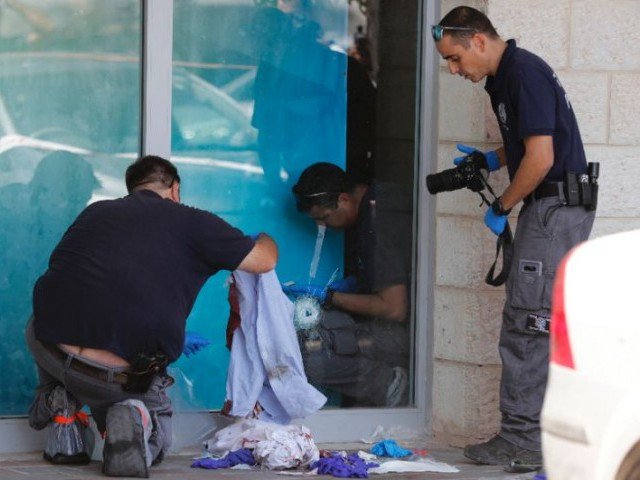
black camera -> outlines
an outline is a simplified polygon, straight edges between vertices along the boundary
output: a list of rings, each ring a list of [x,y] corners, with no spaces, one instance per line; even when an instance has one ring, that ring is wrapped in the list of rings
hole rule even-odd
[[[464,188],[467,188],[474,192],[481,192],[485,187],[486,182],[482,170],[488,170],[481,165],[486,165],[486,160],[483,154],[475,150],[474,152],[466,156],[460,164],[453,168],[444,170],[435,174],[427,175],[426,182],[429,193],[434,194],[446,191],[453,191]]]

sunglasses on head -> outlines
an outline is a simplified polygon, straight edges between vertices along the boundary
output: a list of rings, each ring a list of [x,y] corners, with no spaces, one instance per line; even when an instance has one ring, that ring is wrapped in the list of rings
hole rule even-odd
[[[439,42],[443,37],[445,30],[458,31],[468,31],[472,32],[476,29],[469,27],[463,27],[443,26],[438,24],[432,26],[432,34],[434,41]]]

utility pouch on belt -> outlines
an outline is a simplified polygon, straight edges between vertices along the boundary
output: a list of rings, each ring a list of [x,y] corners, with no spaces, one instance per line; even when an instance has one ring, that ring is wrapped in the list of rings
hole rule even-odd
[[[323,314],[320,321],[321,327],[325,330],[328,335],[328,340],[331,350],[338,355],[351,355],[355,354],[359,351],[357,338],[355,333],[356,325],[352,318],[348,315],[342,312],[334,312]]]
[[[156,375],[164,371],[169,362],[167,358],[164,354],[158,353],[153,355],[139,354],[135,357],[127,374],[127,382],[122,386],[122,390],[133,393],[146,393],[150,387],[151,383]]]
[[[597,208],[598,186],[597,180],[599,175],[599,163],[591,161],[588,165],[588,174],[577,174],[573,172],[565,172],[565,179],[563,187],[566,205],[571,206],[583,206],[588,210],[594,210]]]

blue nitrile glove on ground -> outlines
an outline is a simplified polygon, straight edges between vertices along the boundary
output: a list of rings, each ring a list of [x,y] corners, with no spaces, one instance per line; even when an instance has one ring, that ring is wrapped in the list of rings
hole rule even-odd
[[[497,235],[501,235],[504,230],[508,219],[508,215],[500,215],[496,214],[490,205],[484,217],[484,223],[491,231]]]
[[[185,340],[183,348],[183,353],[187,358],[198,352],[202,349],[210,345],[211,341],[207,338],[203,337],[197,333],[187,331],[185,336]]]
[[[483,165],[479,165],[480,168],[484,168],[491,172],[497,170],[501,168],[499,158],[496,151],[481,152],[474,147],[469,146],[462,144],[457,144],[457,148],[460,152],[465,153],[465,156],[456,157],[453,163],[457,166],[461,164],[466,156],[476,151],[477,151],[483,155],[486,162],[487,163]]]
[[[328,290],[344,293],[354,293],[357,289],[357,281],[354,275],[346,278],[337,280],[328,285],[328,287],[317,285],[283,285],[282,288],[284,293],[297,299],[299,296],[310,296],[316,298],[321,303],[325,302]]]
[[[411,455],[412,452],[398,445],[396,441],[391,439],[383,439],[383,440],[374,445],[371,449],[371,453],[377,456],[383,456],[388,457],[399,458]]]
[[[243,448],[229,453],[224,457],[219,459],[217,458],[203,458],[197,459],[192,463],[191,468],[217,469],[228,468],[241,464],[251,465],[252,467],[256,463],[251,450],[246,448]]]

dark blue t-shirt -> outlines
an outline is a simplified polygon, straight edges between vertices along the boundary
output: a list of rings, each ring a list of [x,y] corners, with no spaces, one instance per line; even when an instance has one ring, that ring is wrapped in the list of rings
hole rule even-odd
[[[151,354],[162,351],[172,362],[179,357],[183,348],[185,323],[200,290],[207,279],[221,269],[234,270],[252,249],[255,242],[214,214],[164,199],[150,190],[142,190],[120,199],[101,201],[88,206],[69,228],[51,255],[48,269],[34,287],[34,325],[36,338],[43,342],[60,343],[107,350],[129,360],[139,353]]]
[[[360,201],[357,222],[353,232],[356,236],[355,243],[355,251],[349,253],[356,260],[355,271],[360,293],[376,293],[388,287],[396,285],[409,285],[411,271],[412,233],[412,209],[411,198],[404,192],[392,184],[377,182],[368,188]]]
[[[514,40],[509,40],[495,76],[487,78],[485,88],[490,95],[492,106],[500,127],[506,153],[509,176],[513,178],[525,153],[524,139],[531,136],[544,135],[553,135],[554,163],[544,180],[551,181],[563,181],[565,171],[586,173],[587,167],[585,154],[576,119],[567,95],[553,70],[539,57],[523,49],[517,47]]]

